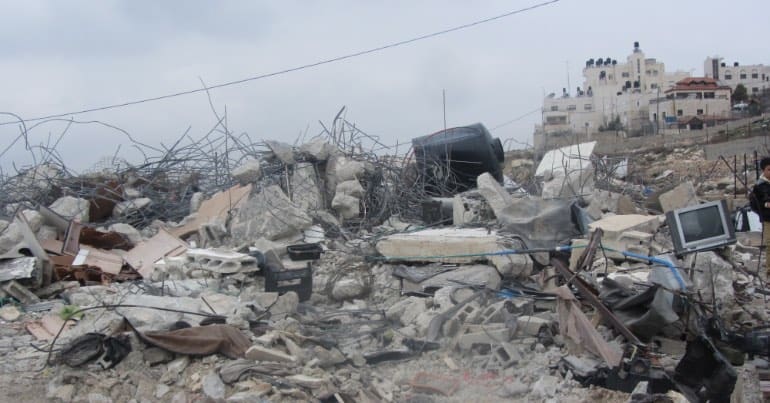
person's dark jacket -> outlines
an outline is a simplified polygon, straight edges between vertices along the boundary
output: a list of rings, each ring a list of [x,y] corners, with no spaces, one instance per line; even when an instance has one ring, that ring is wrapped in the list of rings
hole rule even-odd
[[[770,202],[770,181],[762,176],[761,175],[753,189],[753,196],[756,197],[759,203],[760,211],[760,217],[763,222],[770,222],[770,208],[766,208],[765,205],[766,202]]]

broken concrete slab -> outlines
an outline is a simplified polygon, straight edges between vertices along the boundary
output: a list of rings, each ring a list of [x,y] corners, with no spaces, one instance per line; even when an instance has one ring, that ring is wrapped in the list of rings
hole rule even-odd
[[[735,279],[735,273],[732,265],[726,261],[713,251],[706,251],[697,253],[694,260],[693,281],[693,289],[698,290],[703,303],[710,304],[716,300],[728,305],[730,305],[735,302],[735,291],[733,287],[733,283]]]
[[[224,191],[217,192],[210,198],[202,202],[198,210],[193,214],[186,218],[183,225],[169,229],[169,233],[178,237],[183,237],[198,231],[201,225],[213,222],[225,222],[230,212],[237,209],[245,203],[252,189],[252,184],[244,186],[238,185]]]
[[[680,184],[666,193],[660,194],[659,199],[663,213],[665,213],[676,209],[696,205],[700,202],[697,197],[695,188],[692,182],[688,181]]]
[[[299,152],[313,157],[317,161],[325,161],[336,151],[336,147],[321,139],[314,139],[310,141],[302,144],[299,148]]]
[[[609,216],[597,221],[592,222],[588,225],[591,232],[600,227],[604,232],[603,239],[618,239],[624,232],[631,231],[636,231],[654,234],[661,225],[660,217],[656,216],[633,214],[628,215],[617,215]]]
[[[143,238],[140,232],[134,227],[129,224],[123,223],[116,223],[109,226],[108,229],[109,231],[117,233],[124,236],[130,241],[133,246],[141,242]]]
[[[358,180],[349,180],[340,183],[337,185],[335,194],[343,194],[359,198],[363,197],[365,192],[363,188]]]
[[[71,220],[74,219],[84,223],[89,221],[89,212],[90,204],[87,200],[70,196],[65,196],[58,199],[48,207],[53,211],[64,218]]]
[[[336,193],[333,199],[331,206],[344,220],[347,220],[358,217],[360,213],[360,201],[358,198],[342,193]]]
[[[152,199],[148,198],[139,198],[137,199],[127,200],[116,204],[113,210],[112,216],[116,218],[129,216],[149,207],[153,204]]]
[[[477,181],[478,191],[480,192],[497,216],[509,205],[513,202],[513,198],[500,184],[493,176],[488,173],[483,174],[478,176]]]
[[[301,208],[307,211],[312,211],[324,209],[323,199],[317,178],[316,170],[314,165],[309,163],[299,163],[295,165],[291,179],[291,200]]]
[[[254,183],[260,179],[261,175],[261,166],[260,161],[250,158],[244,161],[237,167],[231,171],[231,176],[242,185],[246,185]]]
[[[312,220],[306,212],[290,200],[278,186],[272,184],[247,200],[239,209],[232,223],[231,230],[233,238],[245,242],[263,237],[269,240],[274,240],[300,234],[305,229],[312,225]]]
[[[581,168],[575,170],[571,170],[566,173],[562,170],[553,171],[551,179],[543,183],[541,195],[543,199],[562,198],[566,198],[591,195],[594,191],[594,170],[592,166]]]
[[[287,165],[291,165],[295,163],[294,155],[292,146],[286,143],[281,142],[272,140],[266,140],[265,143],[267,146],[273,153],[276,158],[282,162]]]
[[[155,262],[166,256],[178,256],[182,254],[187,250],[188,246],[185,242],[176,237],[166,230],[161,228],[156,235],[149,239],[138,244],[125,255],[126,262],[138,272],[143,278],[150,279],[153,271]]]
[[[24,279],[35,277],[35,270],[39,270],[38,259],[34,257],[24,257],[22,258],[8,259],[0,260],[0,283],[11,280]]]
[[[383,237],[376,245],[377,251],[385,257],[395,260],[414,261],[424,261],[448,263],[467,263],[486,260],[487,256],[482,256],[491,252],[498,252],[498,238],[495,232],[480,228],[442,228],[417,231],[410,233],[402,233]]]

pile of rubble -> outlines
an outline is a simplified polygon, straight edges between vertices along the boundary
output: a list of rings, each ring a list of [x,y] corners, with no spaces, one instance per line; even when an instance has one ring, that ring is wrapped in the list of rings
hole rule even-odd
[[[658,216],[638,202],[643,187],[625,194],[599,189],[591,162],[571,172],[568,163],[539,176],[542,197],[485,172],[476,178],[476,188],[446,197],[432,197],[420,187],[409,159],[382,160],[369,153],[353,153],[340,143],[317,139],[299,146],[267,141],[267,151],[246,158],[215,186],[178,179],[179,189],[140,186],[159,181],[131,168],[105,182],[62,177],[55,168],[43,164],[5,184],[18,195],[2,206],[11,219],[0,222],[0,280],[2,292],[0,351],[7,359],[0,365],[0,381],[9,399],[104,402],[411,401],[523,400],[532,401],[723,401],[758,388],[753,369],[766,364],[770,337],[758,329],[767,322],[764,281],[756,275],[759,255],[755,234],[740,234],[738,244],[676,257],[665,213],[698,204],[700,196],[691,182],[655,195],[661,209]],[[53,183],[63,196],[43,205]],[[113,201],[107,215],[104,200]]]

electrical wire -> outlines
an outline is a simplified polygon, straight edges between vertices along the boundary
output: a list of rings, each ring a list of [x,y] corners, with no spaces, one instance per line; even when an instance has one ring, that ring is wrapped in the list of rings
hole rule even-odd
[[[89,108],[71,112],[50,115],[22,120],[26,122],[36,121],[71,116],[93,112],[113,109],[172,98],[240,84],[311,68],[377,52],[450,33],[508,17],[537,9],[557,2],[560,0],[550,0],[527,7],[511,11],[491,17],[408,39],[348,54],[314,62],[273,72],[208,86],[204,84],[203,88],[192,89],[169,94],[97,107]],[[1,122],[0,125],[14,124],[20,121]]]

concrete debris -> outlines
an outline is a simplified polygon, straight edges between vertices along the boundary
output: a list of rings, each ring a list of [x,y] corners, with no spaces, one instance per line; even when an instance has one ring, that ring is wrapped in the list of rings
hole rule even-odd
[[[286,195],[280,187],[274,185],[266,188],[249,198],[238,211],[233,220],[231,229],[233,238],[241,242],[245,242],[263,237],[269,240],[275,240],[297,235],[312,225],[312,219],[303,209],[292,202]]]
[[[732,211],[742,207],[727,169],[714,168],[714,178],[695,178],[690,172],[710,172],[693,150],[604,158],[601,141],[551,151],[535,170],[534,154],[511,153],[500,170],[473,173],[456,162],[450,165],[459,182],[444,181],[426,167],[426,153],[415,160],[366,152],[360,144],[370,137],[345,121],[341,113],[327,132],[302,145],[272,141],[234,145],[221,154],[199,145],[170,149],[162,164],[101,170],[75,178],[56,164],[44,163],[0,184],[0,211],[13,219],[0,219],[0,350],[6,359],[0,365],[0,387],[22,400],[38,397],[59,401],[435,401],[517,400],[526,401],[673,401],[706,392],[714,396],[759,393],[758,364],[769,358],[764,260],[760,237],[744,234],[737,245],[675,257],[663,213],[704,200],[729,198]],[[502,154],[493,140],[485,150],[496,161]],[[613,159],[625,162],[623,174],[608,171]],[[130,346],[114,368],[112,352]],[[47,351],[75,351],[64,360]],[[68,350],[78,340],[100,341]],[[66,369],[72,360],[91,364]],[[426,151],[432,137],[417,142]],[[448,155],[443,146],[430,156]]]
[[[70,196],[65,196],[58,199],[48,207],[54,212],[67,219],[73,219],[84,223],[89,221],[89,201],[84,199]]]
[[[253,183],[256,183],[260,178],[262,171],[260,161],[253,159],[248,159],[231,171],[231,176],[243,186]]]
[[[659,196],[659,199],[663,213],[677,209],[694,205],[699,203],[693,183],[688,181],[681,184],[668,192],[664,193]]]

